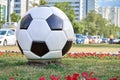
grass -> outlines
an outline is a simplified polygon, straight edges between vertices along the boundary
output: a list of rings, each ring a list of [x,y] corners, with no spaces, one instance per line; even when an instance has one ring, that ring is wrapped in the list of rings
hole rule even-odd
[[[120,44],[73,44],[72,49],[71,47],[70,52],[110,52],[115,53],[119,51],[120,51]]]
[[[69,74],[73,75],[71,74],[77,73],[81,74],[83,71],[94,72],[94,76],[100,78],[100,80],[107,80],[112,77],[119,76],[120,76],[120,59],[113,59],[115,58],[110,59],[106,58],[108,59],[103,58],[105,59],[86,58],[65,58],[61,59],[62,64],[64,64],[64,66],[59,66],[54,64],[50,64],[46,66],[35,66],[26,64],[28,60],[27,60],[25,56],[23,56],[20,54],[16,54],[10,55],[6,54],[2,56],[0,56],[0,80],[9,80],[10,77],[14,77],[15,79],[16,80],[40,80],[38,79],[42,76],[46,77],[47,80],[50,80],[50,76],[53,75],[60,76],[61,78],[61,80],[65,80],[65,76],[67,76]]]
[[[91,48],[95,47],[102,48],[100,47],[105,48],[103,47],[112,48],[116,48],[120,47],[120,44],[74,44],[73,47],[93,47]]]

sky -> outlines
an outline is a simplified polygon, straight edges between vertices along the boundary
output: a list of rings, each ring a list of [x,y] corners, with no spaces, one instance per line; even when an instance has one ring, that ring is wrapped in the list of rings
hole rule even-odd
[[[120,7],[120,0],[98,0],[98,3],[99,7],[104,6],[113,6]]]

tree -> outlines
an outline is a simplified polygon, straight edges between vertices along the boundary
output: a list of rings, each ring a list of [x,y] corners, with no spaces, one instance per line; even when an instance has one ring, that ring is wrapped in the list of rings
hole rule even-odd
[[[39,0],[39,5],[45,5],[49,3],[45,0]]]
[[[38,4],[36,3],[31,3],[32,5],[32,7],[38,6]]]
[[[72,23],[73,25],[75,18],[75,14],[73,8],[70,4],[71,3],[66,2],[62,2],[60,3],[55,3],[55,5],[53,6],[55,6],[62,10],[68,17]]]
[[[18,22],[20,18],[20,17],[17,13],[13,12],[10,16],[11,17],[11,21],[14,22]]]
[[[34,3],[36,2],[31,3],[32,7],[38,6],[41,5],[45,5],[49,3],[45,0],[39,0],[39,3]]]
[[[74,28],[74,32],[77,33],[83,34],[84,32],[84,26],[79,22],[75,21],[73,25],[74,25],[73,28]]]
[[[105,37],[109,37],[110,35],[114,35],[115,37],[119,36],[116,34],[119,32],[120,28],[118,27],[117,27],[109,21],[104,18],[102,18],[102,16],[94,11],[89,12],[91,13],[87,13],[89,14],[85,17],[87,18],[84,18],[81,22],[85,29],[84,28],[84,33],[88,32],[90,36],[91,35],[100,35]]]

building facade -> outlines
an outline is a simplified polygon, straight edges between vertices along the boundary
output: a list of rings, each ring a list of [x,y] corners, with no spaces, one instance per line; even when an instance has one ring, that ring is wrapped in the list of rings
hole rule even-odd
[[[75,13],[75,20],[78,21],[82,20],[85,16],[86,18],[87,13],[92,10],[98,11],[98,6],[97,8],[98,4],[97,6],[98,2],[98,0],[47,0],[48,2],[49,7],[50,6],[54,6],[55,3],[58,2],[56,3],[65,2],[69,2],[73,8]]]
[[[11,13],[16,12],[18,15],[23,16],[26,12],[28,8],[28,0],[11,0]]]
[[[104,18],[108,20],[112,23],[116,25],[114,26],[119,26],[120,28],[120,7],[100,7],[99,10],[99,12],[103,17]]]
[[[83,12],[82,18],[85,18],[88,13],[93,10],[94,11],[98,12],[98,0],[83,0],[82,7],[82,14]]]
[[[82,20],[85,16],[86,18],[87,13],[89,13],[89,11],[93,10],[97,11],[98,9],[97,4],[98,0],[45,0],[47,1],[49,6],[54,6],[54,5],[57,1],[58,3],[63,2],[69,2],[73,8],[75,13],[75,20],[78,21]],[[40,0],[10,0],[10,13],[9,11],[10,14],[14,12],[16,12],[18,15],[23,16],[26,12],[28,10],[34,6],[31,4],[37,3],[38,5],[39,1]],[[7,0],[0,0],[0,3],[3,8],[0,9],[4,11],[1,11],[3,15],[2,18],[2,19],[6,19],[7,11]]]
[[[2,21],[6,21],[7,17],[7,0],[0,0],[0,20]]]
[[[74,9],[75,15],[76,15],[75,19],[78,20],[79,20],[80,14],[80,4],[81,0],[47,0],[48,2],[49,7],[50,6],[54,6],[55,4],[55,3],[68,2],[69,2]]]

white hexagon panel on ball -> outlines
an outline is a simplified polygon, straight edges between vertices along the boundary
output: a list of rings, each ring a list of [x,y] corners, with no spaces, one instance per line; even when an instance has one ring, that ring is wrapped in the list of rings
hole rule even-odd
[[[16,34],[18,45],[22,53],[29,59],[35,59],[39,60],[44,59],[52,59],[61,58],[68,52],[72,45],[72,41],[74,38],[74,33],[73,28],[70,21],[64,12],[63,12],[59,9],[55,7],[41,6],[39,7],[33,8],[26,13],[21,19],[19,22],[16,32]]]

